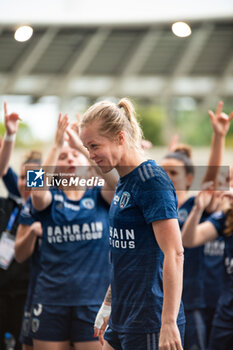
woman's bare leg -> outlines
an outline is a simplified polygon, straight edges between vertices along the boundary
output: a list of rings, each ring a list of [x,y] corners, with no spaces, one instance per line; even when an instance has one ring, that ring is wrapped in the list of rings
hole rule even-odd
[[[33,346],[28,345],[24,344],[22,346],[22,350],[33,350]]]
[[[104,344],[102,350],[114,350],[114,348],[110,346],[110,345],[105,339]]]
[[[45,341],[37,340],[33,340],[33,350],[69,350],[70,348],[70,343],[69,341],[59,342]]]
[[[99,341],[97,339],[96,341],[82,342],[78,342],[74,343],[74,346],[75,350],[102,350],[102,347]]]

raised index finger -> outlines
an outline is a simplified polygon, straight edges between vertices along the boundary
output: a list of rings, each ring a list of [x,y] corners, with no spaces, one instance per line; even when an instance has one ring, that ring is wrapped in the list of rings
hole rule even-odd
[[[216,115],[220,115],[222,111],[223,103],[223,101],[219,101],[216,111]]]
[[[7,108],[7,103],[8,102],[4,101],[4,114],[5,116],[8,115]]]

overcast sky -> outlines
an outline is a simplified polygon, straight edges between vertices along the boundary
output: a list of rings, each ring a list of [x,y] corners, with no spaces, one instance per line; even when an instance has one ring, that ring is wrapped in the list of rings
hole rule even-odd
[[[227,17],[229,18],[233,16],[233,0],[142,0],[144,1],[131,0],[59,0],[0,0],[0,24],[16,24],[20,23],[39,24],[53,24],[60,23],[73,25],[104,23],[116,23],[157,22],[170,21],[180,19],[192,19],[196,20],[206,18],[220,18]]]

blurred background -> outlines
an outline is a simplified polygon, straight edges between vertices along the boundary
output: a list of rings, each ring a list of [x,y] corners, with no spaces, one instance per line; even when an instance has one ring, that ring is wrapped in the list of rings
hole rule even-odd
[[[220,98],[224,101],[224,112],[229,113],[233,108],[233,0],[199,0],[193,1],[175,0],[145,0],[141,1],[123,0],[114,1],[108,0],[39,0],[0,0],[0,108],[1,114],[0,135],[4,134],[3,117],[3,100],[8,101],[8,110],[18,112],[22,119],[17,136],[16,149],[12,162],[16,167],[19,156],[25,149],[34,148],[47,149],[53,138],[59,111],[68,112],[71,119],[75,119],[76,112],[82,114],[91,103],[104,98],[114,101],[126,96],[133,100],[146,138],[152,142],[154,147],[150,151],[151,155],[159,161],[164,154],[173,135],[178,134],[181,142],[187,143],[194,147],[194,161],[206,165],[211,136],[211,128],[207,109],[215,109]],[[226,139],[225,164],[232,163],[233,126]],[[172,25],[181,21],[188,25],[182,24]],[[23,26],[30,26],[23,29],[15,31]]]

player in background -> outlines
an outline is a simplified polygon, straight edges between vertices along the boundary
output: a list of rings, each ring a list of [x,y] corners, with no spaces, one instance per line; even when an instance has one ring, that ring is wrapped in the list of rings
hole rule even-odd
[[[69,349],[72,341],[76,350],[95,350],[100,349],[100,344],[93,336],[93,323],[101,301],[106,291],[109,279],[108,205],[105,199],[111,200],[113,193],[106,191],[99,187],[87,188],[81,186],[70,188],[59,186],[51,189],[37,190],[32,190],[32,206],[30,206],[30,214],[35,220],[40,222],[42,227],[42,239],[40,253],[40,271],[38,275],[34,291],[30,334],[33,339],[33,349],[42,350],[50,349],[57,350]],[[69,146],[65,139],[66,131],[69,142],[78,145],[77,138],[71,130],[67,131],[69,123],[67,114],[63,118],[60,114],[54,143],[42,168],[49,165],[49,172],[61,170],[65,179],[69,181],[69,176],[77,170],[84,176],[84,170],[88,168],[89,163],[85,155],[86,150],[79,151]],[[20,235],[22,239],[18,252],[22,259],[30,254],[30,245],[35,239],[35,235],[25,236],[22,230]]]
[[[207,272],[205,268],[205,260],[209,265],[218,263],[218,271],[222,272],[221,261],[215,261],[223,258],[218,256],[214,261],[212,256],[209,260],[204,251],[204,246],[190,249],[186,247],[184,253],[185,258],[184,263],[184,273],[183,292],[182,299],[184,303],[186,318],[185,343],[185,349],[190,349],[195,346],[198,349],[205,350],[207,345],[206,329],[210,327],[213,314],[211,309],[211,315],[207,308],[205,296],[206,289]],[[194,178],[194,167],[191,158],[191,148],[184,145],[173,145],[173,152],[167,155],[160,163],[170,177],[175,187],[178,198],[179,214],[179,222],[181,230],[194,205],[195,197],[189,197],[189,190]],[[216,113],[209,111],[213,131],[210,154],[206,173],[202,181],[216,180],[221,163],[224,149],[225,137],[230,125],[233,115],[228,116],[222,112],[223,103],[220,101],[217,108]],[[213,198],[209,206],[203,213],[201,217],[201,222],[205,221],[212,211],[216,210],[218,203],[217,198]],[[211,285],[217,283],[219,288],[222,280],[222,275],[216,275],[215,281],[208,279]],[[216,291],[212,298],[216,297]],[[205,321],[209,318],[209,322]]]
[[[227,210],[212,214],[204,223],[199,223],[202,214],[206,207],[210,204],[212,197],[212,191],[203,190],[199,193],[195,200],[195,204],[188,218],[185,223],[182,231],[182,235],[184,246],[189,247],[196,247],[210,241],[215,239],[219,236],[223,236],[225,243],[224,255],[225,269],[224,284],[217,306],[213,321],[208,350],[228,350],[232,347],[233,337],[233,307],[232,309],[233,301],[233,272],[232,268],[233,254],[233,195],[227,190],[226,195],[230,197]]]
[[[1,238],[0,259],[1,263],[0,272],[0,348],[5,349],[4,338],[4,332],[11,332],[16,342],[15,350],[21,350],[21,345],[19,341],[19,337],[23,314],[24,305],[27,292],[28,279],[29,273],[29,263],[19,264],[14,258],[14,246],[19,214],[22,206],[22,203],[26,201],[30,193],[25,190],[25,164],[33,162],[32,158],[29,153],[24,159],[20,171],[20,175],[17,184],[20,195],[20,200],[12,197],[10,195],[6,198],[0,198],[0,226]],[[7,104],[4,102],[4,108],[6,133],[1,150],[1,159],[0,159],[2,175],[7,170],[17,131],[19,118],[18,114],[14,113],[9,114],[7,110]]]

